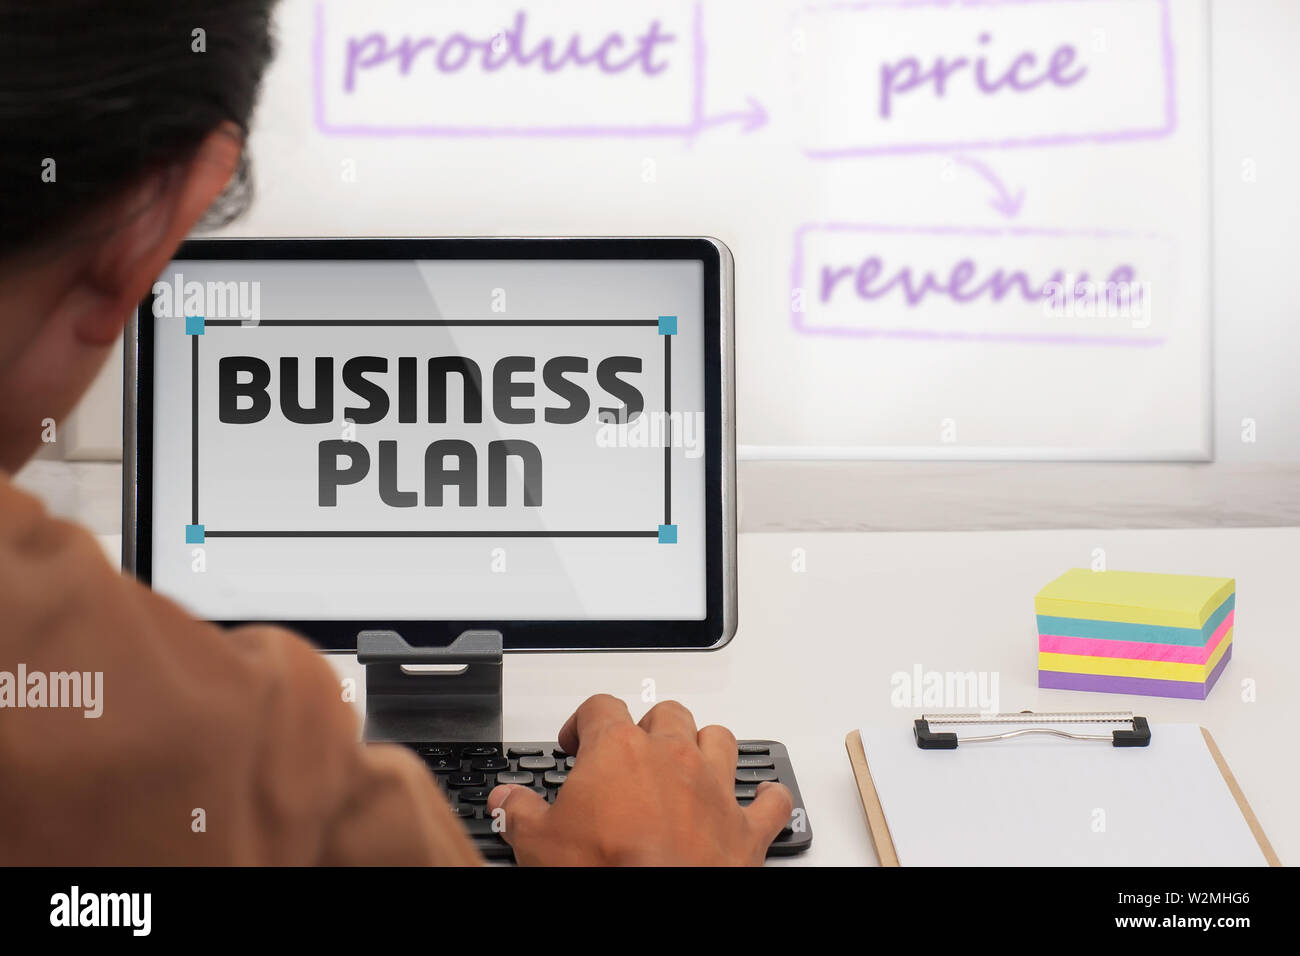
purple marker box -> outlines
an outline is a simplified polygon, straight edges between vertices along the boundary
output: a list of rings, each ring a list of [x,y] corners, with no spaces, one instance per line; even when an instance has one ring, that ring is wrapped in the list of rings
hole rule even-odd
[[[840,64],[841,49],[814,57],[810,66],[828,71],[812,80],[796,75],[794,82],[818,100],[829,100],[838,95],[834,85],[849,81],[866,95],[859,115],[873,117],[874,125],[846,132],[842,124],[830,123],[831,137],[804,144],[806,157],[827,160],[920,153],[1132,142],[1167,137],[1177,130],[1176,60],[1169,0],[1132,0],[1128,8],[1103,0],[829,0],[804,7],[795,28],[823,32],[839,40],[862,19],[865,37],[893,37],[910,31],[923,36],[962,17],[971,34],[963,49],[951,49],[943,64],[934,63],[929,50],[922,54],[889,40],[889,58],[880,60],[876,49],[861,51],[854,74]],[[1164,87],[1152,97],[1150,117],[1108,117],[1105,111],[1096,112],[1081,125],[1073,107],[1065,105],[1040,129],[994,119],[950,136],[941,126],[896,139],[890,134],[907,97],[926,81],[939,92],[926,94],[947,104],[947,114],[959,119],[969,112],[970,99],[950,104],[956,84],[970,80],[977,58],[991,50],[998,26],[1021,21],[1048,8],[1095,20],[1088,47],[1054,42],[1050,29],[1041,30],[1041,47],[1017,49],[1037,70],[1029,80],[1017,82],[1005,63],[983,62],[977,83],[982,99],[1009,104],[1010,86],[1030,97],[1053,82],[1062,87],[1089,85],[1088,69],[1106,64],[1112,71],[1107,87],[1086,92],[1091,101],[1113,102],[1117,61],[1133,66],[1140,55],[1130,46],[1121,55],[1103,50],[1089,60],[1092,44],[1114,42],[1140,28],[1132,17],[1147,12],[1144,25],[1154,20],[1156,34],[1142,37],[1156,60],[1148,58],[1146,75]],[[905,73],[897,103],[887,95],[899,80],[890,71]],[[1007,120],[1018,115],[1017,107],[1010,104]],[[1037,17],[1038,22],[1051,23],[1048,16]]]
[[[595,28],[589,49],[577,51],[565,44],[578,42],[576,35],[556,37],[543,32],[528,19],[534,11],[524,5],[501,7],[513,11],[512,43],[521,46],[514,54],[513,66],[481,67],[485,55],[482,37],[472,38],[455,30],[455,8],[448,9],[445,36],[406,37],[407,24],[393,23],[391,42],[399,48],[386,51],[386,69],[398,70],[420,104],[434,104],[430,115],[377,119],[353,111],[349,119],[336,116],[337,106],[360,95],[357,69],[328,69],[329,53],[384,38],[384,32],[355,34],[331,29],[324,0],[317,0],[314,17],[313,72],[315,126],[320,133],[331,136],[410,137],[639,138],[662,137],[690,139],[714,124],[743,121],[749,128],[766,122],[766,113],[753,102],[747,112],[710,117],[705,114],[706,51],[702,0],[675,5],[679,20],[661,25],[653,9],[646,13],[651,29],[662,30],[663,62],[655,62],[655,84],[671,88],[657,93],[653,102],[634,97],[620,107],[619,117],[590,118],[586,113],[591,104],[552,96],[558,114],[511,121],[494,118],[489,99],[482,119],[437,119],[437,60],[433,53],[439,40],[456,44],[450,73],[458,75],[476,70],[484,79],[481,86],[485,93],[493,88],[487,80],[513,75],[515,83],[545,84],[552,75],[580,69],[592,84],[602,76],[624,75],[601,65],[631,44],[629,39],[613,31],[601,44],[601,31]],[[637,107],[659,106],[660,119],[638,119]],[[569,29],[580,31],[584,24],[574,22]],[[514,35],[535,31],[523,40]],[[417,56],[411,44],[421,45]],[[499,61],[507,55],[493,54]]]
[[[1072,327],[1043,319],[1043,286],[1034,284],[1050,276],[1048,269],[1021,270],[1014,259],[1001,259],[987,251],[992,242],[1013,242],[1027,255],[1099,240],[1111,247],[1124,243],[1127,252],[1143,256],[1130,267],[1123,258],[1107,259],[1108,267],[1122,266],[1139,278],[1168,274],[1172,243],[1169,236],[1112,230],[1019,226],[909,226],[878,223],[826,222],[801,224],[793,235],[790,324],[797,333],[867,339],[1022,345],[1153,348],[1165,345],[1165,336],[1149,325],[1122,322],[1107,330],[1089,328],[1097,323],[1077,323]],[[950,321],[945,326],[936,321],[935,305],[961,309],[971,299],[992,300],[1007,310],[1010,320],[1004,328]],[[865,260],[877,260],[885,271],[873,283],[891,289],[886,295],[872,290],[867,299],[855,293],[855,277],[839,277],[832,294],[827,291],[826,267],[870,264]],[[929,239],[929,249],[952,249],[941,268],[927,270],[891,244],[896,240]],[[982,270],[959,292],[952,286],[961,262],[973,256]],[[977,294],[979,283],[989,286],[991,271],[1003,270],[1004,289]],[[897,283],[897,272],[908,271],[914,299]],[[840,303],[850,299],[853,307],[847,314]],[[1036,304],[1025,301],[1028,293],[1037,293]],[[1095,278],[1108,282],[1108,274],[1098,273]],[[1070,262],[1068,250],[1062,249],[1063,261]]]

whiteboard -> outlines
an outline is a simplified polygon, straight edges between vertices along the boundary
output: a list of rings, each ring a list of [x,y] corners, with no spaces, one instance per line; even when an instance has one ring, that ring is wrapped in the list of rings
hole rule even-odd
[[[648,0],[438,0],[287,0],[278,14],[279,53],[267,78],[251,144],[257,195],[251,213],[226,230],[235,235],[714,235],[736,256],[738,434],[741,457],[1196,460],[1211,456],[1207,11],[1203,0]]]

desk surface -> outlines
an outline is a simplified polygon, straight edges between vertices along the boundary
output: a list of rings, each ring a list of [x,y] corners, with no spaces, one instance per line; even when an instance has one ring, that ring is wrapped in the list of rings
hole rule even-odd
[[[505,732],[508,739],[551,739],[578,701],[597,691],[622,696],[639,716],[645,688],[652,686],[657,699],[677,698],[692,709],[700,723],[725,723],[741,736],[778,738],[789,746],[816,841],[808,853],[783,864],[872,865],[876,860],[843,744],[847,730],[869,724],[897,723],[905,727],[919,710],[891,705],[892,674],[915,671],[996,672],[999,710],[1131,709],[1158,722],[1194,722],[1209,727],[1284,865],[1300,860],[1300,768],[1292,752],[1278,749],[1276,734],[1300,723],[1300,649],[1294,621],[1300,528],[1133,531],[1059,531],[745,534],[740,537],[740,628],[729,647],[709,654],[510,654],[505,664]],[[1089,566],[1100,547],[1110,568],[1234,576],[1238,585],[1234,656],[1207,702],[1038,690],[1033,594],[1067,567]],[[342,675],[361,677],[355,658],[335,654],[330,660]],[[1245,681],[1254,681],[1255,702],[1242,700]],[[807,570],[795,571],[799,548]]]

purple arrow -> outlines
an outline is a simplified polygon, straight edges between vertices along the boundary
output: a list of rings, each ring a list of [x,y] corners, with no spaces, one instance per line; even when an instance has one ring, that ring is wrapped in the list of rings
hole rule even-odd
[[[698,129],[702,130],[734,122],[741,122],[741,132],[749,133],[767,124],[769,120],[769,115],[765,108],[755,98],[747,97],[748,108],[705,118],[698,121]]]
[[[991,168],[980,160],[970,157],[958,155],[953,157],[954,161],[973,170],[994,188],[997,194],[990,202],[990,206],[1001,215],[1007,218],[1014,218],[1018,216],[1025,198],[1025,191],[1022,189],[1013,196],[1011,192]]]

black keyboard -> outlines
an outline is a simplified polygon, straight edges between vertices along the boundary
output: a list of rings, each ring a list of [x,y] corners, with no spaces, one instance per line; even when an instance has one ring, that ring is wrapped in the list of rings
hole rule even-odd
[[[515,784],[530,787],[553,803],[576,759],[553,743],[463,744],[409,742],[405,745],[413,749],[434,773],[455,814],[485,858],[513,860],[513,850],[492,828],[493,822],[486,807],[488,795],[496,784]],[[796,807],[789,823],[768,849],[768,856],[785,856],[803,852],[812,844],[812,834],[787,750],[779,742],[764,740],[739,740],[734,796],[744,806],[754,799],[759,782],[776,781],[790,788]]]

